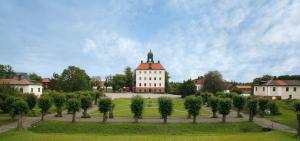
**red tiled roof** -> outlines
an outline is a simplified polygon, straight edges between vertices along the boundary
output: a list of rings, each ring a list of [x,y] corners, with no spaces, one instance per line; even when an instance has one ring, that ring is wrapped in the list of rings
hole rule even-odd
[[[20,80],[14,79],[0,79],[0,84],[4,84],[19,85],[40,85],[40,83],[36,83],[25,79]]]
[[[236,85],[236,88],[241,89],[251,89],[253,87],[250,85]]]
[[[150,70],[148,69],[153,70],[164,70],[164,67],[159,63],[141,63],[137,68],[137,70]]]
[[[49,78],[43,78],[42,81],[42,83],[49,83],[50,82]]]
[[[195,79],[191,81],[195,84],[199,84],[202,85],[204,83],[204,79]]]
[[[268,82],[262,84],[262,85],[269,86],[300,86],[300,81],[298,80],[271,80],[267,81]]]

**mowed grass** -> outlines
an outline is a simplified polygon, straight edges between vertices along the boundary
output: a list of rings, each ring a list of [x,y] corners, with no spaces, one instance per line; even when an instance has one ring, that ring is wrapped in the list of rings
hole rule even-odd
[[[72,140],[81,141],[153,141],[208,141],[206,140],[215,141],[251,141],[255,140],[266,141],[297,141],[296,137],[294,134],[275,131],[269,132],[262,132],[260,127],[250,122],[232,123],[220,124],[222,123],[201,123],[197,124],[187,123],[171,123],[167,124],[157,123],[141,123],[137,124],[133,123],[100,123],[80,122],[76,123],[47,121],[48,122],[40,122],[34,125],[31,129],[19,132],[17,131],[11,131],[0,134],[0,140],[11,141],[41,141],[39,140],[48,141],[74,141]]]
[[[131,99],[121,98],[119,99],[114,99],[113,102],[115,104],[114,115],[116,117],[133,117],[130,108]],[[148,99],[145,99],[145,107],[143,115],[143,117],[160,117],[160,114],[158,110],[158,106],[157,99],[150,98],[146,98]],[[184,99],[176,98],[173,99],[174,106],[174,110],[171,116],[172,117],[187,117],[187,112],[184,108]],[[100,112],[98,111],[93,111],[89,114],[92,116],[101,116]],[[211,113],[202,109],[201,108],[200,115],[208,115]]]
[[[4,113],[0,113],[0,126],[3,125],[11,123],[15,121],[17,120],[12,120],[10,116],[8,115],[10,114]]]
[[[293,101],[289,100],[282,100],[280,101],[276,101],[279,107],[279,110],[281,114],[277,115],[270,116],[266,116],[266,118],[271,120],[272,121],[287,125],[296,129],[297,128],[297,124],[296,113],[293,109]]]

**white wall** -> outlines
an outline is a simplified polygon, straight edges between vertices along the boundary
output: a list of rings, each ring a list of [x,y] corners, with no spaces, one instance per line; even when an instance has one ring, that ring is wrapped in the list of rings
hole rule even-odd
[[[23,93],[33,93],[37,96],[40,97],[38,96],[42,95],[43,89],[42,85],[16,85],[15,87],[20,91],[21,88],[23,88]]]
[[[166,87],[164,86],[165,84],[165,70],[136,70],[136,87],[145,87],[144,85],[146,82],[146,87],[155,87],[154,83],[155,85],[156,83],[156,87]],[[151,77],[151,80],[148,79]],[[138,85],[141,83],[141,86]],[[156,80],[153,79],[156,78]],[[161,78],[161,80],[158,79]],[[161,85],[161,86],[159,85],[160,83]],[[145,79],[146,77],[146,81]]]

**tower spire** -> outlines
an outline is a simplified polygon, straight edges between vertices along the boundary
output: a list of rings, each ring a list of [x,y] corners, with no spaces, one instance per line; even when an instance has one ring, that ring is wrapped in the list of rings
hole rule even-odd
[[[147,63],[154,63],[153,56],[153,52],[152,54],[151,48],[149,52],[148,51],[147,59]]]

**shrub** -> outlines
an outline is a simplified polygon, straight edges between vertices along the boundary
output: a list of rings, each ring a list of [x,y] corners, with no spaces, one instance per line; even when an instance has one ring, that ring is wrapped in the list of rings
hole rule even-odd
[[[112,104],[112,100],[110,98],[104,97],[106,98],[101,98],[99,101],[98,106],[100,113],[103,113],[103,122],[106,122],[107,120],[107,114],[111,108]]]
[[[184,108],[187,110],[188,114],[187,118],[191,118],[191,114],[189,110],[188,111],[189,105],[191,102],[189,102],[193,99],[192,98],[191,96],[187,96],[185,99],[184,104]]]
[[[271,116],[272,115],[276,115],[280,114],[278,106],[276,102],[274,101],[270,101],[269,100],[268,107],[270,111]]]
[[[62,109],[66,101],[66,96],[63,94],[57,94],[53,96],[53,100],[55,107],[56,105],[56,109],[57,115],[56,113],[55,117],[62,117]]]
[[[68,112],[69,110],[72,114],[72,123],[76,122],[75,121],[76,113],[77,112],[80,110],[80,101],[77,99],[75,98],[71,98],[73,99],[69,99],[67,102],[67,106]]]
[[[51,104],[51,100],[50,97],[46,96],[41,96],[43,97],[40,97],[38,101],[38,105],[41,110],[42,115],[41,118],[42,122],[44,119],[44,117],[49,110],[51,106],[52,102]]]
[[[219,98],[218,98],[214,96],[208,98],[210,99],[208,100],[210,104],[213,115],[212,118],[217,118],[218,106],[219,102]]]
[[[249,98],[247,102],[247,107],[249,111],[249,121],[253,121],[254,116],[256,115],[257,109],[257,99],[253,98]]]
[[[219,102],[218,110],[221,115],[222,113],[222,123],[225,123],[226,121],[226,117],[230,112],[232,105],[232,103],[230,99],[228,98],[223,98],[225,99],[220,99]]]
[[[9,96],[5,99],[4,104],[3,111],[6,113],[10,112],[11,108],[12,108],[12,104],[15,102],[16,98],[17,97]]]
[[[113,113],[115,106],[115,104],[113,102],[112,105],[109,111],[109,117],[110,119],[114,118],[114,113]]]
[[[258,100],[258,104],[261,116],[264,117],[265,115],[265,111],[267,108],[269,100],[265,98],[261,98]]]
[[[205,92],[201,95],[203,102],[203,104],[207,104],[207,106],[209,106],[208,102],[208,98],[212,96],[212,93],[206,92]]]
[[[27,113],[29,111],[29,107],[27,103],[23,100],[16,100],[13,104],[12,108],[15,112],[18,116],[19,115],[17,126],[18,131],[19,130],[23,129],[23,115]]]
[[[171,98],[167,97],[159,97],[158,100],[159,107],[159,111],[160,113],[164,123],[167,123],[167,117],[171,115],[173,111],[173,103]]]
[[[138,119],[141,118],[142,118],[142,116],[144,108],[144,99],[140,96],[137,95],[137,96],[132,97],[131,100],[131,106],[130,104],[131,112],[132,112],[134,116],[133,116],[135,120],[135,122],[138,122]]]
[[[188,113],[192,114],[190,115],[193,116],[193,123],[196,123],[196,118],[199,114],[199,112],[201,108],[202,104],[202,100],[201,97],[190,96],[188,97],[191,97],[186,99],[188,103],[187,106]]]
[[[92,98],[88,95],[86,96],[82,96],[81,99],[81,107],[83,110],[82,116],[80,117],[85,118],[90,118],[90,116],[87,112],[87,109],[91,107],[92,107]]]
[[[25,98],[28,105],[30,112],[31,110],[32,115],[36,115],[35,114],[33,110],[34,106],[35,107],[37,103],[37,96],[32,93],[28,94],[25,94],[26,98]]]
[[[246,99],[242,96],[238,95],[234,95],[236,96],[233,96],[233,104],[234,106],[237,110],[237,117],[242,117],[242,115],[240,113],[241,109],[242,111],[246,103]]]

